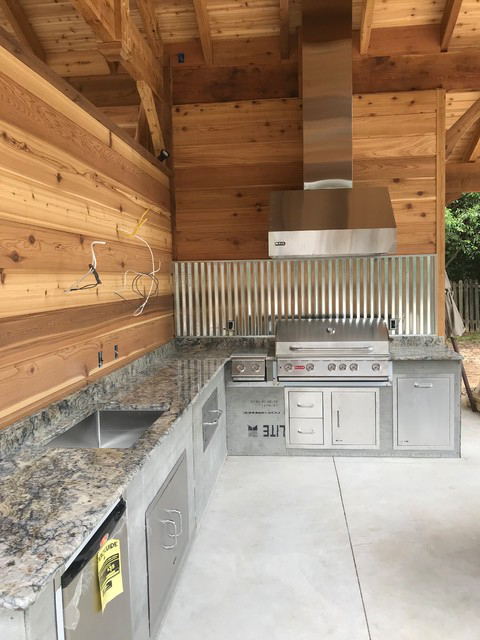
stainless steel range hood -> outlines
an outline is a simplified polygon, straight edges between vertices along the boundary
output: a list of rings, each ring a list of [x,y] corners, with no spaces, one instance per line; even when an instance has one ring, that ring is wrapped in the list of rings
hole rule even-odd
[[[352,0],[302,0],[303,36],[302,60],[303,100],[304,190],[271,193],[269,223],[269,257],[380,255],[394,252],[396,245],[396,227],[388,187],[353,187],[352,78]]]

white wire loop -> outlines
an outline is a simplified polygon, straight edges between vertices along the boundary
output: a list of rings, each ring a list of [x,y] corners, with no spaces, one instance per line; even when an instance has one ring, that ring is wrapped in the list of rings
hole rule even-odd
[[[98,244],[100,245],[104,245],[107,243],[104,241],[92,241],[90,246],[91,250],[91,263],[88,272],[64,291],[66,293],[71,293],[75,291],[87,290],[88,289],[96,288],[101,282],[96,269],[97,265],[97,260],[94,248],[94,245]],[[81,286],[81,284],[91,273],[95,278],[96,282],[89,284]]]

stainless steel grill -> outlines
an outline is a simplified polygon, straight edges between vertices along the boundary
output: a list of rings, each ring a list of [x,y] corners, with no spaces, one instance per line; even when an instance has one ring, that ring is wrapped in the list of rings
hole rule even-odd
[[[298,320],[282,321],[278,323],[275,344],[275,353],[277,360],[277,375],[280,380],[297,380],[301,379],[343,381],[387,381],[390,376],[390,361],[388,331],[384,321],[364,319],[326,319],[322,320]]]

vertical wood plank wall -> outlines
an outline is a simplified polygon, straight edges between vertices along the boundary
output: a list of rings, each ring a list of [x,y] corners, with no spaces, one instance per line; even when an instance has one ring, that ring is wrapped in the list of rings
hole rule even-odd
[[[179,260],[250,259],[267,257],[267,231],[269,194],[272,189],[296,189],[302,186],[302,109],[299,98],[179,105],[174,108],[174,134],[176,177],[176,240]],[[357,184],[389,186],[398,228],[398,254],[420,254],[435,253],[437,245],[437,91],[432,91],[354,95],[354,178]]]
[[[169,184],[166,176],[120,137],[3,49],[0,53],[0,278],[0,428],[169,341],[173,335],[173,320],[171,270],[172,244]],[[140,242],[121,233],[119,229],[132,230],[147,207],[149,221],[138,233],[151,243],[157,261],[162,260],[158,294],[142,315],[133,316],[137,304],[130,289],[123,292],[128,302],[123,301],[112,292],[121,288],[124,270],[151,271],[151,262],[147,248]],[[67,294],[63,291],[87,271],[90,260],[90,245],[93,240],[107,241],[105,246],[97,245],[98,271],[103,284],[95,289]],[[103,368],[98,367],[98,351],[103,351]],[[114,360],[114,345],[118,345],[119,358]]]

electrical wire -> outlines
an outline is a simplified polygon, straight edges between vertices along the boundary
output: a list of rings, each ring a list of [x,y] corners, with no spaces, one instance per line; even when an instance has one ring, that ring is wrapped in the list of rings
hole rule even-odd
[[[99,244],[104,245],[107,243],[104,241],[93,241],[90,246],[91,250],[91,255],[92,257],[88,272],[64,291],[66,293],[70,293],[72,292],[93,289],[102,284],[101,280],[98,273],[96,269],[97,265],[97,260],[94,248],[94,245]],[[93,275],[95,279],[95,283],[91,283],[81,286],[81,284],[89,275]]]
[[[134,274],[132,282],[130,286],[133,292],[143,298],[143,303],[137,307],[133,304],[118,291],[113,292],[118,296],[132,306],[136,307],[133,315],[137,316],[142,314],[151,297],[157,294],[159,287],[159,282],[156,274],[161,270],[161,261],[155,270],[155,261],[153,252],[148,242],[143,238],[137,234],[138,230],[146,223],[149,210],[147,208],[131,234],[123,229],[117,229],[126,236],[134,238],[144,243],[147,247],[149,251],[152,263],[152,269],[150,273],[140,272],[130,269],[124,271],[122,292],[127,288],[127,280],[128,274]],[[143,278],[148,278],[150,281],[150,287],[148,293],[140,288],[140,284]]]

